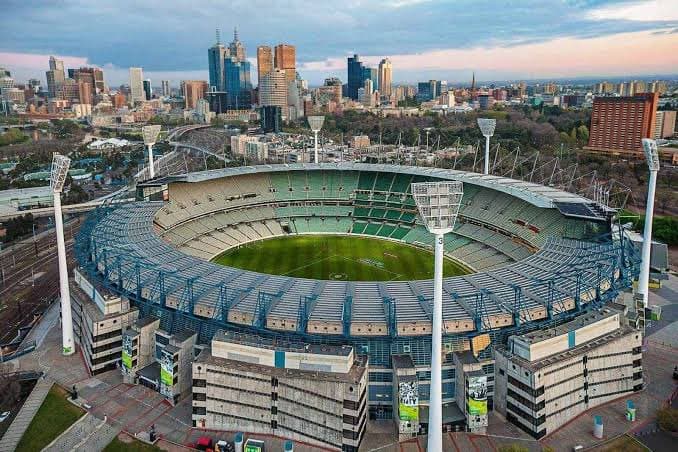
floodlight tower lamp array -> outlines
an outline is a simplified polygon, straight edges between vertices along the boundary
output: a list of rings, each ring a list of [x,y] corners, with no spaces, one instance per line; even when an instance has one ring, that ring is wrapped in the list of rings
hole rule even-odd
[[[53,193],[55,225],[56,230],[60,296],[62,336],[62,353],[65,355],[71,355],[75,352],[71,304],[66,256],[63,222],[63,218],[61,206],[61,193],[64,187],[71,160],[67,157],[54,152],[51,171],[50,186]]]
[[[441,182],[425,182],[412,184],[412,194],[423,222],[428,231],[435,235],[434,290],[432,329],[431,374],[429,413],[428,450],[433,451],[443,450],[442,443],[442,293],[443,268],[444,234],[451,232],[454,227],[463,195],[463,186],[461,182],[455,181],[445,181]]]

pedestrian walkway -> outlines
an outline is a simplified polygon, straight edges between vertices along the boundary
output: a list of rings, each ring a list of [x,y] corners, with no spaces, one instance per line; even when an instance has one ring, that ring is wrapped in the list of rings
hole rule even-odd
[[[18,444],[38,410],[42,404],[54,382],[41,378],[37,382],[33,390],[26,400],[20,411],[0,441],[0,452],[11,452],[15,450]]]
[[[88,413],[80,419],[65,431],[42,451],[47,452],[53,452],[83,450],[102,450],[119,433],[119,429],[107,424],[105,420],[100,419]]]

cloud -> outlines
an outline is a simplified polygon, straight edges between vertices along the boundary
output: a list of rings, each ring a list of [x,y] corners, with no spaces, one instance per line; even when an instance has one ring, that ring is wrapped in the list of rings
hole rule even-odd
[[[646,0],[644,1],[637,1],[624,5],[608,5],[593,9],[586,16],[593,20],[622,20],[648,22],[673,20],[678,21],[678,2],[675,0]]]
[[[275,2],[268,0],[194,1],[189,5],[178,0],[117,0],[114,4],[81,0],[4,0],[3,12],[10,20],[4,20],[0,52],[17,54],[60,55],[77,55],[93,64],[122,68],[141,65],[150,74],[197,74],[207,70],[207,48],[215,42],[214,28],[221,27],[223,41],[230,41],[233,27],[237,27],[250,57],[254,57],[256,45],[274,45],[282,42],[295,44],[302,75],[314,82],[320,82],[322,75],[340,71],[347,55],[355,53],[367,55],[366,60],[378,62],[383,56],[396,55],[410,56],[433,55],[442,51],[457,51],[466,58],[465,66],[476,67],[471,49],[511,49],[516,53],[530,45],[553,42],[563,39],[593,39],[616,36],[627,33],[672,30],[678,27],[675,0],[650,0],[643,2],[619,0],[518,0],[510,2],[491,0],[397,0],[378,1],[358,0],[290,0]],[[418,58],[411,58],[421,64],[422,72],[440,66],[441,62]],[[576,56],[561,60],[562,66],[577,65]],[[613,50],[627,43],[610,41]],[[659,13],[642,13],[644,9],[658,8]],[[14,60],[1,59],[0,64],[11,66]],[[550,52],[558,53],[558,47],[554,45]],[[633,68],[633,61],[628,61],[628,69]]]

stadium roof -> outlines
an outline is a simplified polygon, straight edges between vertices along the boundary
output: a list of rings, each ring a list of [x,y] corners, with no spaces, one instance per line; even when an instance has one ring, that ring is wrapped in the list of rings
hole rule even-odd
[[[379,171],[417,175],[447,179],[456,180],[498,190],[519,198],[538,207],[547,208],[555,208],[556,204],[573,203],[577,204],[584,203],[589,204],[593,202],[576,194],[563,191],[555,188],[515,179],[491,175],[487,175],[471,172],[436,168],[379,164],[343,162],[339,163],[303,164],[285,164],[250,166],[218,169],[191,173],[179,176],[169,176],[165,181],[170,182],[182,181],[187,182],[199,182],[231,176],[266,172],[308,170],[324,169],[329,170],[358,171]]]

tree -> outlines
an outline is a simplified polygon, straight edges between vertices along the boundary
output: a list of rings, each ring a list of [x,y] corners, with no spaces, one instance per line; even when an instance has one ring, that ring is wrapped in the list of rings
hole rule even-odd
[[[515,443],[513,444],[500,446],[498,450],[500,452],[529,452],[528,448]]]
[[[670,407],[666,407],[661,409],[657,413],[657,422],[660,428],[667,431],[672,432],[678,432],[678,409]]]

